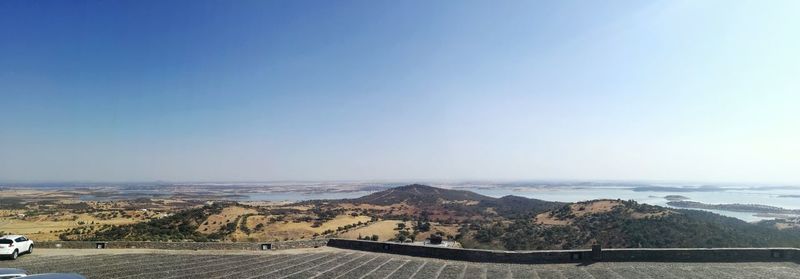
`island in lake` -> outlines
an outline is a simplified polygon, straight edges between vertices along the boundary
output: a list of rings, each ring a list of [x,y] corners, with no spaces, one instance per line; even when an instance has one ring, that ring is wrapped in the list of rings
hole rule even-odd
[[[794,209],[787,209],[779,207],[765,205],[755,204],[708,204],[692,201],[681,200],[679,201],[671,201],[666,204],[676,207],[715,210],[721,210],[739,212],[748,212],[766,214],[797,215],[800,215],[800,210]]]
[[[682,201],[689,200],[690,198],[685,196],[679,195],[668,195],[664,197],[664,198],[669,201]]]

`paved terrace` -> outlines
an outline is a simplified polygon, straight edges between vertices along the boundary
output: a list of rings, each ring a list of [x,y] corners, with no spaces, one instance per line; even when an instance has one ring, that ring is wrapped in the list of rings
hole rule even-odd
[[[0,260],[0,267],[19,267],[34,273],[53,272],[78,272],[90,278],[295,278],[302,279],[317,278],[492,278],[688,278],[800,278],[800,264],[788,262],[735,263],[700,263],[604,262],[589,264],[541,264],[531,265],[482,263],[451,261],[322,247],[318,248],[272,251],[189,251],[130,249],[37,249],[32,255],[23,255],[17,261]]]

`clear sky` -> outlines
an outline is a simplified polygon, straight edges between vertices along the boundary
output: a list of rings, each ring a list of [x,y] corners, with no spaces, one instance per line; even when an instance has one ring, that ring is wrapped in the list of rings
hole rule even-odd
[[[800,1],[226,1],[9,1],[0,1],[0,181],[200,181],[416,179],[588,179],[800,183]]]

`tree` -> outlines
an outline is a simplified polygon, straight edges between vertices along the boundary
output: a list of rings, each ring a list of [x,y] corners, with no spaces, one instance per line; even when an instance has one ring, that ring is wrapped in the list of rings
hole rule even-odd
[[[441,244],[443,240],[443,236],[438,233],[434,234],[432,234],[429,239],[430,244]]]
[[[430,231],[431,227],[430,223],[426,221],[417,221],[416,228],[417,231],[421,232],[425,232]]]

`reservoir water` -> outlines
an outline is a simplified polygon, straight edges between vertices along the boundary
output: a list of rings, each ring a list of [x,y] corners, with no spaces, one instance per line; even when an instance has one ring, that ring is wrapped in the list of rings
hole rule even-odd
[[[800,209],[800,197],[784,197],[800,194],[800,189],[757,189],[723,188],[719,191],[697,192],[651,191],[635,191],[633,187],[561,187],[544,189],[540,188],[530,188],[518,187],[510,189],[506,188],[490,189],[474,189],[474,191],[488,196],[499,197],[507,195],[514,195],[550,201],[573,202],[597,199],[611,199],[634,200],[641,203],[670,207],[664,197],[670,195],[677,195],[686,196],[688,200],[711,204],[757,204],[773,206],[789,209]],[[754,216],[754,213],[717,210],[706,210],[726,216],[733,217],[750,222],[772,218]]]
[[[479,186],[473,187],[460,186],[456,189],[467,190],[493,197],[501,197],[507,195],[513,195],[550,201],[569,202],[574,202],[598,199],[611,199],[634,200],[641,203],[670,207],[664,197],[670,195],[677,195],[686,196],[688,200],[711,204],[759,204],[780,207],[788,209],[800,209],[800,188],[782,188],[778,189],[753,187],[749,188],[722,188],[712,191],[642,191],[630,186],[599,186],[575,187],[571,186],[559,187],[483,187]],[[290,192],[263,193],[249,194],[246,200],[288,201],[296,201],[316,199],[332,199],[355,198],[373,193],[369,191],[357,191],[353,192],[330,192],[312,193]],[[754,213],[717,210],[705,210],[751,222],[773,218],[754,216]]]

